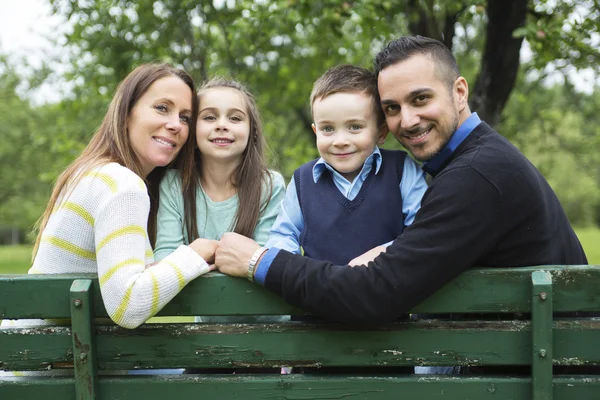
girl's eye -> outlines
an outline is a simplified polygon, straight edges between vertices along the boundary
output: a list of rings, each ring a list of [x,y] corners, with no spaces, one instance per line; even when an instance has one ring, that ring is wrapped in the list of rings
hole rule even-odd
[[[208,114],[210,115],[205,115],[202,119],[207,121],[211,121],[216,120],[216,117],[212,115]]]
[[[190,121],[191,121],[191,117],[188,115],[180,115],[180,121],[185,124],[188,125],[189,125]]]
[[[241,122],[242,120],[242,118],[238,116],[233,116],[232,115],[231,120],[237,122]]]

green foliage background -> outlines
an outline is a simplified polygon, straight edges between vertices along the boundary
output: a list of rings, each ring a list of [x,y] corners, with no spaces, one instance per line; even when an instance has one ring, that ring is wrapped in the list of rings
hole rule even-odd
[[[23,62],[0,54],[0,129],[4,139],[0,144],[0,243],[14,229],[26,234],[43,210],[55,178],[83,148],[99,124],[118,82],[138,64],[155,61],[166,61],[186,69],[200,82],[214,74],[230,75],[248,84],[258,96],[270,149],[270,162],[288,178],[297,166],[316,156],[308,100],[313,81],[330,66],[348,62],[370,68],[374,56],[388,40],[423,29],[434,35],[452,35],[452,48],[462,72],[473,88],[485,62],[485,49],[490,6],[500,0],[421,1],[411,0],[314,1],[304,0],[217,0],[211,1],[157,0],[48,0],[56,13],[72,28],[56,39],[63,51],[60,56],[69,60],[70,69],[59,74],[52,59],[28,77],[22,76]],[[568,73],[578,68],[591,68],[599,72],[600,59],[598,42],[600,11],[599,1],[510,0],[527,4],[526,24],[511,33],[514,40],[525,39],[530,53],[529,60],[520,65],[516,83],[495,127],[525,153],[546,177],[558,195],[572,223],[578,226],[595,226],[600,222],[600,157],[595,150],[600,143],[600,93],[585,94],[575,90]],[[47,81],[65,82],[62,100],[57,103],[32,106],[29,101],[30,91]],[[566,80],[549,84],[545,77],[552,70],[566,73]],[[399,147],[390,135],[385,147]]]

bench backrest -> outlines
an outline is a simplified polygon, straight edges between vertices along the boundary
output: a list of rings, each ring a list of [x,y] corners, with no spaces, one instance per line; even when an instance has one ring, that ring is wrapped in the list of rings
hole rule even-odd
[[[32,275],[0,276],[0,318],[44,318],[71,319],[71,325],[0,330],[0,370],[38,370],[74,367],[74,376],[48,379],[0,380],[0,399],[15,396],[57,398],[118,398],[125,393],[140,399],[195,396],[206,398],[256,398],[285,396],[308,398],[400,398],[486,398],[543,399],[600,398],[600,376],[553,376],[553,366],[600,365],[600,321],[571,315],[575,312],[600,312],[600,268],[593,266],[549,266],[505,269],[473,269],[462,274],[412,311],[421,315],[435,314],[435,319],[403,320],[396,323],[376,326],[337,325],[325,322],[249,323],[181,323],[147,324],[133,330],[94,323],[95,318],[107,316],[99,292],[97,277],[90,275]],[[164,308],[158,315],[180,317],[217,315],[234,316],[304,314],[263,288],[246,281],[212,273],[195,280]],[[428,377],[393,374],[391,367],[424,365],[499,366],[531,366],[531,377],[466,376]],[[354,375],[294,375],[288,376],[239,374],[240,368],[277,366],[330,367],[369,367]],[[97,377],[104,371],[156,368],[192,368],[236,368],[237,374],[135,377],[129,376]]]

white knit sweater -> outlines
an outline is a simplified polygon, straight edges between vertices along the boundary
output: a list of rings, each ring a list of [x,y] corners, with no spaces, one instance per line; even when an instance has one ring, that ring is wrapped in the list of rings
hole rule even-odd
[[[109,163],[85,173],[79,184],[75,186],[67,199],[62,199],[50,217],[44,230],[39,248],[29,273],[44,274],[98,272],[102,297],[108,313],[113,321],[126,328],[135,328],[153,316],[181,290],[190,281],[208,271],[208,264],[188,246],[182,246],[158,263],[149,267],[154,259],[147,232],[147,225],[150,203],[145,184],[134,172],[116,163]]]

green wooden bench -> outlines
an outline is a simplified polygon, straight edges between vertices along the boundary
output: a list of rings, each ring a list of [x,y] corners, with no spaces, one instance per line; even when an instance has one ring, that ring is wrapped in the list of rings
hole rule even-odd
[[[600,266],[551,266],[513,269],[475,269],[464,273],[412,311],[418,314],[436,314],[436,319],[404,320],[391,324],[372,326],[343,325],[321,322],[191,324],[187,323],[146,324],[132,331],[113,325],[94,324],[94,317],[106,317],[95,276],[29,275],[0,276],[0,318],[71,318],[71,326],[51,326],[0,330],[0,369],[22,371],[73,368],[72,376],[4,378],[0,381],[0,399],[156,399],[187,398],[210,399],[424,399],[600,399],[600,374],[595,375],[592,366],[600,366],[600,320],[581,317],[561,318],[561,313],[600,312]],[[303,313],[261,287],[242,280],[211,273],[194,281],[160,312],[161,316],[222,315],[282,315]],[[479,375],[429,376],[400,373],[398,368],[418,365],[507,366],[531,366],[530,375]],[[224,368],[221,373],[151,376],[103,375],[102,371],[141,369],[148,368]],[[274,373],[243,373],[250,368],[280,366],[313,367],[312,373],[285,375]],[[442,318],[451,313],[460,313],[459,319]],[[492,318],[483,319],[478,313],[492,314]],[[567,371],[553,374],[553,366]],[[580,373],[582,366],[593,372]]]

